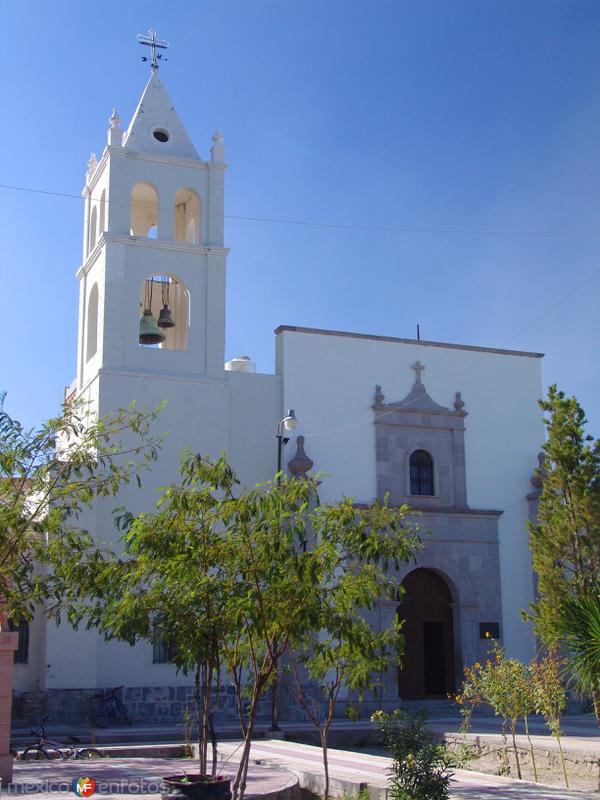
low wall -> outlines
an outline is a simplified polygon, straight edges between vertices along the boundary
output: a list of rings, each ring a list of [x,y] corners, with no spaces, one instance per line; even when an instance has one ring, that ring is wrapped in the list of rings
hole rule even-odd
[[[13,693],[13,718],[27,724],[36,725],[42,716],[49,716],[49,723],[69,725],[90,724],[90,701],[99,691],[94,689],[54,689],[45,691],[25,691]],[[193,685],[181,686],[125,687],[118,693],[132,722],[140,724],[181,724],[187,709],[191,719],[195,718]],[[233,686],[224,686],[221,690],[218,705],[214,715],[215,725],[238,724],[239,718]],[[279,692],[280,717],[281,722],[302,722],[307,719],[303,709],[285,689]],[[259,704],[257,719],[258,723],[271,722],[271,697],[267,692]],[[322,696],[318,688],[311,691],[315,705],[323,705]],[[345,716],[346,704],[340,703],[339,716]],[[363,714],[370,715],[372,708],[365,706]]]

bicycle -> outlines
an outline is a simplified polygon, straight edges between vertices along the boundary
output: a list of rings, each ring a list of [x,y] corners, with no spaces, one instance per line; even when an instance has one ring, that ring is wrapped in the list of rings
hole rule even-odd
[[[102,691],[92,696],[90,700],[89,712],[90,720],[95,727],[101,728],[105,728],[111,719],[118,723],[123,722],[130,726],[132,725],[123,702],[117,695],[123,688],[123,686],[116,687],[111,690]]]
[[[36,743],[25,748],[21,755],[15,757],[21,760],[28,761],[32,760],[55,759],[65,760],[70,759],[76,760],[83,759],[90,759],[103,758],[102,754],[98,749],[91,747],[78,747],[73,744],[72,745],[61,743],[48,738],[45,729],[45,723],[49,717],[43,717],[40,721],[40,728],[36,731],[31,731],[33,735],[39,736],[39,740]],[[78,740],[69,736],[74,744]]]

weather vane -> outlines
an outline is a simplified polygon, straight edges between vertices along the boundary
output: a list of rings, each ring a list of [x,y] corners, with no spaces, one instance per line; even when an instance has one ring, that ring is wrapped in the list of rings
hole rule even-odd
[[[140,34],[137,35],[138,42],[143,45],[151,47],[151,69],[156,72],[159,68],[158,61],[163,59],[163,53],[157,53],[157,49],[165,49],[169,47],[169,43],[163,40],[156,39],[156,32],[152,29],[148,31],[148,35]],[[142,56],[142,61],[147,62],[150,58],[147,56]],[[165,61],[169,59],[164,58]]]

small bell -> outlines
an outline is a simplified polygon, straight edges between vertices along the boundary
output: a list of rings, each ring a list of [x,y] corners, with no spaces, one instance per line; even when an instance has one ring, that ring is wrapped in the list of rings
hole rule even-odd
[[[145,309],[143,315],[140,319],[139,332],[139,343],[145,345],[159,344],[165,341],[166,337],[164,333],[158,328],[157,323],[150,309]]]
[[[164,305],[159,314],[159,318],[157,324],[159,328],[170,328],[175,327],[175,322],[173,319],[171,310],[169,309],[167,305]]]

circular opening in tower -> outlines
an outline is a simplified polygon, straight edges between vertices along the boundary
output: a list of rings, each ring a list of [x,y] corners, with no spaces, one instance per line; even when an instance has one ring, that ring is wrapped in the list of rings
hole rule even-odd
[[[162,143],[165,143],[169,141],[169,132],[162,128],[158,128],[153,131],[153,135],[156,140]]]

